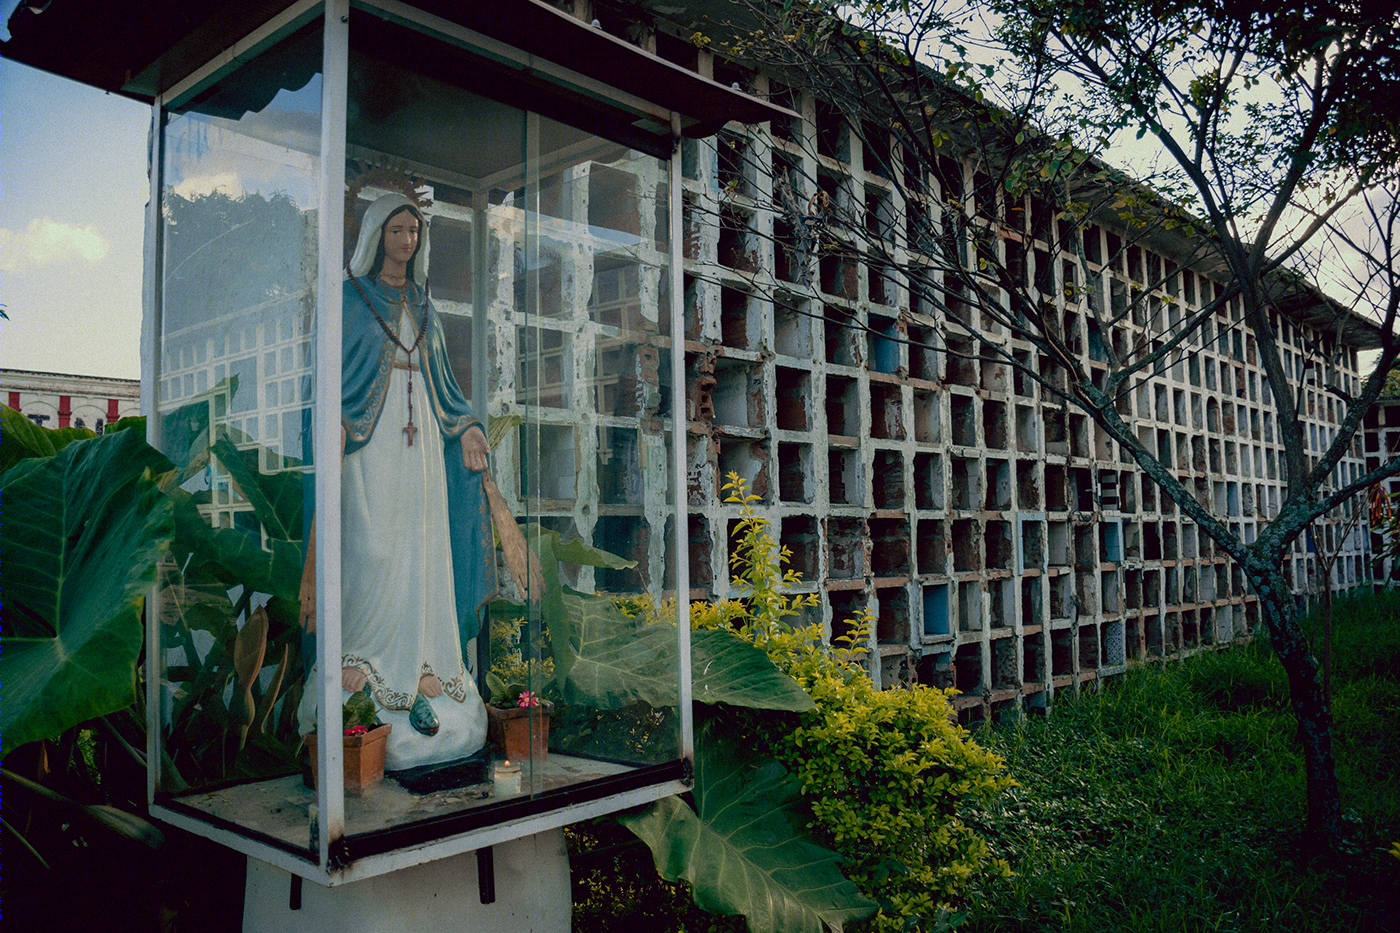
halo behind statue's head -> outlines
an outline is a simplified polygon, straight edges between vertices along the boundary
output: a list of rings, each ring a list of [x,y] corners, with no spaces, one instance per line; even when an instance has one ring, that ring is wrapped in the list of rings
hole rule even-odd
[[[402,194],[392,193],[381,196],[370,205],[361,223],[359,237],[350,264],[350,272],[357,277],[370,274],[379,248],[384,223],[394,214],[405,207],[412,208],[421,219],[421,213],[416,204]],[[426,220],[422,219],[419,235],[419,247],[415,255],[413,278],[420,287],[426,283],[429,253],[429,239]]]

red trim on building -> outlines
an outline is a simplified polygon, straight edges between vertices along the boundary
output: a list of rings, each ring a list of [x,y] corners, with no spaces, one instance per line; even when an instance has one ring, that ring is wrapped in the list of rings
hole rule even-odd
[[[58,426],[61,428],[69,427],[72,413],[71,402],[71,396],[65,395],[60,395],[59,400],[58,412],[59,422]]]
[[[109,398],[107,406],[107,421],[109,424],[114,423],[120,419],[119,408],[119,400],[115,398]]]
[[[9,399],[8,405],[17,412],[22,411],[20,401],[20,392],[16,391],[9,391],[8,395]]]

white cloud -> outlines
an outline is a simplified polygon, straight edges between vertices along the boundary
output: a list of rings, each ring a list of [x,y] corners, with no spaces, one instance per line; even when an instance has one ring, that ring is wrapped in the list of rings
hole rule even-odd
[[[233,172],[222,172],[214,174],[191,175],[173,186],[173,193],[188,199],[211,194],[219,190],[229,197],[237,199],[243,197],[244,189],[239,175]]]
[[[54,263],[78,260],[91,264],[102,260],[109,252],[109,242],[91,225],[82,227],[45,218],[37,218],[31,221],[27,230],[17,233],[8,229],[0,229],[0,271],[15,273]]]

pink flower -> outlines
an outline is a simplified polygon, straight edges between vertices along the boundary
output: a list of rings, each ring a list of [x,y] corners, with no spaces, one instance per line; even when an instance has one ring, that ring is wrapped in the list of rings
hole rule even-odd
[[[367,726],[362,725],[358,725],[344,729],[344,736],[349,737],[356,736],[365,734],[369,731]]]
[[[539,696],[528,691],[522,691],[517,701],[517,706],[521,708],[538,707],[540,704]]]

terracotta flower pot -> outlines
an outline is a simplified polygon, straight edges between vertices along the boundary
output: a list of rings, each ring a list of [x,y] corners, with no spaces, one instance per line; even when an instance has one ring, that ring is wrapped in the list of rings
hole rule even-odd
[[[527,708],[499,708],[488,704],[489,737],[502,751],[506,758],[517,761],[531,758],[538,763],[547,760],[548,735],[551,705],[546,703],[540,706]],[[533,735],[531,722],[533,718]]]
[[[343,737],[343,767],[345,791],[353,795],[361,795],[370,787],[382,780],[384,775],[388,736],[392,728],[391,724],[384,723],[376,726],[363,734]],[[310,753],[313,787],[318,783],[318,745],[316,732],[306,735],[305,740]]]

